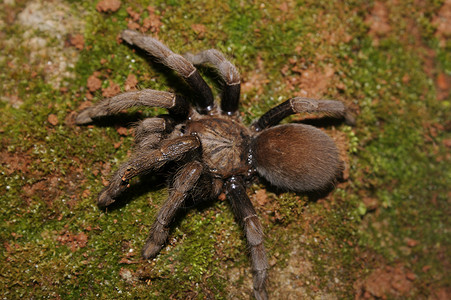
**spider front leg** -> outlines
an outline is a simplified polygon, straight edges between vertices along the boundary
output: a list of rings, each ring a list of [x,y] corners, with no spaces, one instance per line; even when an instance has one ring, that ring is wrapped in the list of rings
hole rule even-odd
[[[188,53],[184,55],[189,61],[195,65],[210,63],[218,72],[226,84],[223,91],[221,106],[221,110],[228,115],[233,115],[238,109],[240,93],[240,76],[238,71],[234,65],[229,61],[225,57],[221,52],[215,49],[210,49],[201,52],[195,55]]]
[[[144,174],[161,167],[167,162],[181,159],[186,153],[200,147],[200,142],[195,136],[186,136],[164,141],[158,149],[153,149],[135,156],[125,163],[120,166],[118,171],[113,175],[108,186],[100,193],[98,201],[98,207],[105,207],[113,203],[118,196],[129,186],[129,180],[138,175]]]
[[[197,100],[197,104],[199,109],[202,113],[211,111],[214,106],[214,98],[211,89],[203,79],[197,69],[186,59],[182,56],[174,53],[167,47],[159,41],[149,36],[147,36],[139,32],[131,30],[124,30],[121,35],[121,38],[131,45],[133,45],[147,52],[165,65],[179,74],[196,93],[200,96]]]
[[[142,251],[142,256],[146,259],[155,257],[160,251],[167,239],[170,224],[173,219],[176,212],[180,207],[184,201],[188,193],[196,184],[203,170],[202,164],[196,161],[194,161],[187,164],[181,169],[176,176],[168,198],[158,213],[156,220],[152,226],[149,236],[147,239]]]
[[[165,134],[171,132],[174,126],[172,119],[166,116],[161,117],[147,118],[138,123],[135,129],[135,152],[153,148],[157,146],[160,141],[161,141]]]
[[[232,177],[226,184],[226,194],[229,201],[237,218],[243,225],[248,243],[250,247],[250,252],[252,268],[254,275],[253,286],[255,298],[259,300],[269,299],[266,290],[267,270],[269,267],[263,242],[264,235],[262,227],[255,210],[248,196],[247,196],[244,184],[241,179]]]
[[[104,99],[95,105],[87,108],[79,113],[75,121],[77,125],[84,125],[93,122],[95,119],[118,113],[125,109],[138,106],[157,107],[166,108],[176,116],[187,116],[189,109],[189,104],[185,99],[172,93],[148,89],[143,89],[145,90],[126,92],[113,97]]]

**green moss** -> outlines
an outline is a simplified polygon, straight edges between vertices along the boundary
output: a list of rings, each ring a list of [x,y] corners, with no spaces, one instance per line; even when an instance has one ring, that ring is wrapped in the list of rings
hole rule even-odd
[[[370,25],[365,20],[370,4],[352,0],[346,6],[328,1],[303,1],[299,4],[289,1],[275,5],[237,1],[221,2],[156,1],[152,3],[162,23],[157,36],[178,53],[218,47],[240,68],[244,84],[256,79],[267,80],[261,87],[242,94],[242,115],[246,124],[302,88],[289,89],[287,77],[301,76],[290,69],[290,64],[302,61],[303,67],[332,65],[335,72],[331,85],[324,96],[343,99],[358,112],[356,126],[338,125],[335,129],[343,133],[349,160],[349,179],[324,199],[314,202],[301,195],[267,192],[268,204],[257,208],[267,232],[266,246],[271,261],[277,259],[275,269],[289,266],[292,249],[300,247],[299,260],[312,263],[311,271],[301,276],[307,296],[314,298],[321,291],[342,298],[354,297],[356,282],[382,265],[400,264],[415,273],[417,286],[411,296],[430,296],[434,290],[450,285],[445,255],[451,243],[447,234],[449,223],[449,135],[450,95],[438,101],[437,75],[451,75],[450,41],[441,43],[434,37],[435,29],[432,20],[443,3],[435,0],[427,7],[411,11],[412,1],[402,1],[390,6],[391,30],[385,37],[367,35]],[[153,262],[140,260],[140,251],[158,208],[166,198],[167,191],[163,184],[148,188],[153,180],[138,182],[130,191],[130,201],[104,213],[95,206],[96,197],[109,173],[125,160],[132,145],[132,135],[120,136],[115,127],[78,127],[71,124],[71,112],[87,101],[87,80],[96,71],[104,89],[111,81],[122,87],[129,74],[135,74],[141,87],[163,90],[186,91],[182,81],[116,41],[120,31],[127,27],[129,7],[147,18],[149,1],[123,1],[120,9],[113,13],[98,13],[92,1],[60,1],[84,21],[83,33],[85,49],[76,51],[78,58],[71,70],[74,77],[61,78],[60,88],[48,77],[49,71],[41,61],[30,59],[36,54],[23,35],[28,30],[9,14],[15,15],[27,5],[28,1],[17,1],[12,7],[1,3],[0,107],[1,122],[0,209],[1,271],[0,288],[2,296],[8,298],[32,297],[93,298],[226,298],[232,290],[247,290],[245,272],[231,284],[230,270],[250,270],[244,236],[225,201],[182,211],[171,231],[169,244]],[[61,39],[42,31],[30,34],[46,41],[47,49],[61,49],[61,55],[74,49],[67,45],[61,48]],[[149,109],[142,113],[148,117],[159,114],[163,110]],[[264,185],[253,185],[249,193],[254,202],[253,192],[262,189]],[[197,23],[206,26],[202,35],[194,29]],[[94,92],[92,102],[102,99],[101,90]],[[414,26],[418,33],[401,39]],[[270,285],[279,292],[282,283],[275,281]],[[375,207],[368,206],[367,199],[375,199]],[[56,117],[57,123],[50,122],[49,115]]]

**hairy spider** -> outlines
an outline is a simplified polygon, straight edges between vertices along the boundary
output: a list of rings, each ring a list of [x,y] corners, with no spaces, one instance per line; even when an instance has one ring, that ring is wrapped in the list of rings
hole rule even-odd
[[[240,76],[235,66],[227,60],[221,52],[213,49],[183,56],[174,53],[159,41],[132,30],[124,30],[121,36],[124,41],[143,50],[181,76],[195,93],[194,109],[185,97],[168,92],[146,89],[128,92],[106,99],[80,112],[76,118],[76,124],[88,124],[102,117],[118,113],[123,110],[134,106],[160,107],[168,109],[169,115],[144,119],[137,126],[135,132],[135,148],[130,159],[121,165],[112,177],[108,186],[99,194],[98,205],[103,208],[113,203],[129,186],[130,179],[159,169],[169,162],[176,162],[179,168],[172,180],[168,198],[158,213],[142,252],[142,256],[147,259],[155,257],[161,250],[167,239],[169,226],[176,212],[188,196],[215,199],[224,191],[238,220],[242,223],[250,249],[250,256],[254,278],[253,284],[254,294],[257,299],[267,299],[266,284],[268,263],[263,242],[263,229],[255,210],[246,192],[246,185],[257,173],[275,186],[290,191],[303,192],[323,190],[333,185],[342,170],[342,165],[336,146],[330,137],[315,127],[303,124],[276,125],[283,119],[292,114],[310,112],[321,112],[338,118],[347,116],[346,108],[341,102],[332,100],[319,100],[297,97],[288,100],[270,110],[248,127],[242,124],[237,113],[240,93]],[[219,108],[214,101],[212,91],[193,65],[208,64],[215,68],[225,83]]]

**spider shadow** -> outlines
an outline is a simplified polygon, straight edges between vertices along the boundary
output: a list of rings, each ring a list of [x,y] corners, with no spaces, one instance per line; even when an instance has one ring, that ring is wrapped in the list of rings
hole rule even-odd
[[[346,119],[343,117],[323,116],[319,117],[315,117],[305,118],[301,120],[290,122],[296,124],[301,124],[310,125],[316,127],[325,128],[335,126],[339,126],[347,123]]]
[[[305,196],[308,198],[308,202],[315,202],[328,196],[336,187],[336,183],[331,183],[323,189],[300,192],[294,192],[290,190],[280,188],[273,185],[268,181],[264,178],[259,176],[259,180],[264,186],[267,191],[274,194],[278,197],[282,194],[289,192],[294,193],[298,196],[302,197]],[[339,183],[341,176],[337,180]]]
[[[173,236],[174,230],[180,227],[182,222],[187,216],[191,211],[195,211],[200,214],[203,212],[212,208],[216,200],[210,197],[208,197],[200,201],[194,200],[191,194],[185,200],[183,205],[177,211],[172,222],[171,221],[169,232],[169,236]]]
[[[132,183],[128,189],[123,193],[116,198],[114,202],[106,207],[100,207],[98,208],[104,211],[114,211],[124,207],[137,198],[143,195],[158,191],[165,187],[167,183],[167,176],[165,176],[165,172],[157,172],[151,175],[148,174],[140,176],[138,180]]]
[[[182,77],[168,67],[161,63],[156,59],[150,55],[144,50],[135,46],[124,43],[127,46],[134,51],[134,53],[144,59],[148,64],[152,70],[159,74],[164,78],[164,81],[160,81],[166,86],[167,86],[177,94],[183,95],[191,100],[196,98],[196,94],[188,85],[183,79]],[[152,88],[151,86],[147,88]]]
[[[133,182],[127,190],[118,197],[117,197],[115,202],[105,207],[100,207],[98,208],[104,211],[114,211],[124,207],[137,198],[143,195],[158,191],[172,185],[169,184],[172,181],[174,170],[178,168],[176,164],[169,163],[169,165],[160,170],[161,171],[151,175],[148,174],[140,176],[138,182]],[[199,194],[193,195],[189,194],[182,205],[177,211],[172,222],[170,224],[169,234],[171,234],[175,228],[179,227],[182,221],[190,211],[194,209],[200,212],[202,212],[212,207],[215,201],[213,198],[208,196],[200,197],[201,200],[197,200],[200,196]],[[162,203],[158,203],[158,209],[160,209],[166,199]],[[156,218],[157,213],[151,218]]]
[[[167,86],[177,94],[183,95],[191,100],[191,104],[195,105],[195,99],[199,97],[194,90],[184,81],[182,77],[168,67],[161,63],[146,52],[142,49],[132,45],[126,45],[133,50],[135,54],[141,57],[147,61],[151,69],[162,76],[165,80],[165,86]],[[223,81],[217,71],[213,67],[206,65],[196,65],[195,67],[200,73],[204,79],[209,77],[209,83],[213,85],[208,87],[212,90],[214,95],[217,90],[222,98],[222,96],[224,85]]]
[[[126,112],[122,113],[117,113],[113,115],[109,115],[100,117],[94,119],[91,125],[96,125],[94,126],[104,128],[109,127],[115,127],[113,128],[121,127],[125,127],[129,128],[132,127],[140,121],[146,118],[141,112]]]

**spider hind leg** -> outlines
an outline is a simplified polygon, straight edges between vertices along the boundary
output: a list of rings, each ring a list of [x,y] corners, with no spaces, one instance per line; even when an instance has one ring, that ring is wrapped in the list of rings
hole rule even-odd
[[[255,131],[261,131],[267,128],[278,124],[280,121],[289,116],[298,113],[311,113],[318,112],[327,114],[338,118],[343,117],[350,123],[352,122],[352,117],[343,103],[335,100],[318,100],[301,97],[297,97],[286,100],[286,101],[271,109],[256,121],[252,126]]]
[[[253,283],[254,295],[257,300],[264,300],[269,298],[266,291],[267,271],[269,267],[263,242],[264,236],[262,227],[255,210],[247,194],[244,186],[244,182],[238,178],[233,177],[226,183],[226,194],[229,201],[238,220],[242,223],[250,249],[250,255],[253,273]]]

